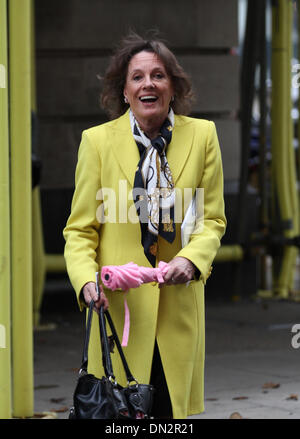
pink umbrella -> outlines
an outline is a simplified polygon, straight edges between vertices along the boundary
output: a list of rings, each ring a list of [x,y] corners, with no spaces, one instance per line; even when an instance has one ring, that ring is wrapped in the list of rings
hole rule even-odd
[[[132,262],[128,263],[124,265],[116,266],[104,266],[101,271],[101,280],[105,286],[113,291],[117,289],[122,289],[124,292],[131,288],[135,288],[139,287],[142,283],[157,282],[161,282],[165,281],[163,275],[167,273],[169,267],[167,263],[160,261],[157,268],[142,267]]]
[[[158,263],[158,268],[142,267],[132,262],[118,266],[103,266],[101,272],[101,279],[105,287],[113,291],[120,289],[127,292],[130,288],[138,288],[142,283],[156,282],[160,283],[164,282],[164,276],[167,272],[169,268],[168,264],[162,261]],[[125,297],[125,321],[123,333],[122,346],[127,346],[129,334],[130,318],[127,302]]]

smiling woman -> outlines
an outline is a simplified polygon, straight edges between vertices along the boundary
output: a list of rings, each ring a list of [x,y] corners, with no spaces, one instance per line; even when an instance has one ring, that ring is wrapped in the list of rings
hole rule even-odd
[[[218,249],[226,226],[224,211],[222,161],[214,122],[187,117],[191,108],[193,94],[190,81],[173,54],[164,43],[156,39],[146,40],[134,33],[123,40],[111,59],[103,81],[102,104],[113,120],[83,131],[76,171],[76,183],[71,213],[64,231],[66,241],[65,256],[69,276],[77,295],[79,306],[81,310],[94,300],[96,312],[100,307],[109,308],[118,333],[122,332],[124,321],[123,295],[102,285],[99,297],[95,285],[95,274],[104,266],[120,266],[130,262],[143,267],[157,267],[160,261],[165,261],[167,269],[158,285],[146,284],[127,290],[126,297],[131,317],[130,339],[124,350],[131,370],[138,381],[152,384],[156,389],[152,416],[159,418],[183,418],[204,411],[204,285],[211,272],[211,265]],[[181,241],[182,218],[178,222],[176,212],[181,210],[187,217],[188,207],[177,194],[188,191],[194,199],[199,190],[204,193],[203,215],[196,216],[195,225],[187,243]],[[92,322],[89,362],[89,372],[100,378],[103,374],[98,327]],[[104,189],[113,195],[116,221],[99,221],[99,206],[104,198]],[[120,385],[126,385],[126,377],[121,375],[122,365],[117,357],[112,360]],[[127,208],[136,210],[137,221],[127,221]]]
[[[150,40],[146,40],[136,34],[132,33],[122,41],[122,45],[112,58],[104,77],[103,84],[103,90],[101,96],[101,103],[104,108],[112,119],[119,117],[129,108],[129,103],[124,100],[124,89],[128,71],[131,60],[138,54],[143,51],[155,55],[162,64],[165,72],[168,76],[174,88],[174,95],[172,101],[172,107],[175,113],[185,115],[190,113],[194,97],[191,83],[189,77],[180,65],[174,55],[163,42],[155,39]]]
[[[174,94],[173,85],[171,79],[167,73],[163,63],[155,53],[144,51],[134,55],[129,64],[124,91],[124,96],[137,120],[141,128],[146,134],[151,139],[155,138],[158,134],[160,128],[167,116],[169,111],[169,107]]]

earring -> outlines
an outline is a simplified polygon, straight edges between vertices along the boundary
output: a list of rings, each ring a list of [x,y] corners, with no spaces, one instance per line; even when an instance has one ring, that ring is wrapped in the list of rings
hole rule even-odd
[[[126,96],[124,96],[124,101],[127,105],[128,104],[128,100]]]
[[[174,102],[175,98],[173,95],[171,98],[171,102]]]

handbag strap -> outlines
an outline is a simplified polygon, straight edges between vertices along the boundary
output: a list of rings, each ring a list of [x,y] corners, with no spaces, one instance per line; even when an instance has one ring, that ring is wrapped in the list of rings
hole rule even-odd
[[[83,351],[81,369],[80,367],[79,374],[82,372],[87,372],[88,364],[88,350],[90,335],[91,328],[92,316],[94,303],[95,302],[91,301],[89,308],[88,316],[86,324],[85,338]]]
[[[130,370],[126,359],[123,350],[118,336],[112,319],[108,310],[107,309],[104,313],[111,329],[112,334],[114,339],[121,358],[128,382],[136,381],[136,380],[133,376]],[[109,354],[110,356],[110,352],[109,350]]]
[[[102,348],[102,361],[104,370],[107,377],[114,380],[115,382],[115,377],[113,373],[113,368],[110,353],[109,343],[106,328],[106,320],[105,320],[103,307],[101,306],[99,310],[99,321],[100,337]]]
[[[116,379],[115,378],[113,371],[108,338],[106,328],[106,322],[105,317],[106,317],[112,332],[113,337],[115,341],[118,351],[120,355],[127,379],[129,383],[133,381],[137,382],[133,376],[130,370],[127,362],[116,331],[112,319],[108,310],[104,311],[103,307],[101,305],[99,312],[99,319],[100,337],[102,348],[102,360],[105,373],[108,378]],[[88,364],[88,350],[93,313],[94,301],[91,301],[89,307],[86,329],[84,345],[81,367],[79,373],[87,372]]]

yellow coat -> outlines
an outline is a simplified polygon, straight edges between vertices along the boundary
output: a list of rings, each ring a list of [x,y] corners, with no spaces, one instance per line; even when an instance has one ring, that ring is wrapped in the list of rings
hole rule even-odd
[[[167,286],[159,289],[157,285],[147,284],[126,293],[130,314],[130,333],[128,345],[124,350],[130,368],[138,382],[149,383],[155,336],[157,340],[172,404],[174,418],[184,418],[204,411],[204,355],[205,333],[204,308],[204,285],[211,271],[211,266],[226,227],[223,196],[223,176],[220,150],[214,122],[175,115],[175,123],[171,142],[168,147],[167,157],[176,188],[193,188],[204,188],[204,227],[201,233],[192,236],[187,246],[181,247],[180,224],[176,224],[176,240],[171,244],[159,238],[158,245],[158,259],[167,262],[177,255],[188,258],[197,266],[201,273],[200,281],[193,281],[188,285]],[[128,110],[124,115],[117,119],[84,131],[79,150],[75,181],[75,189],[70,217],[64,230],[64,236],[66,240],[65,257],[70,280],[76,292],[80,309],[85,308],[78,297],[85,282],[95,281],[95,272],[105,265],[121,265],[132,261],[141,266],[151,266],[145,256],[141,243],[140,224],[127,221],[120,204],[124,198],[118,193],[126,188],[129,200],[139,157],[138,149],[131,132]],[[112,188],[116,196],[116,222],[99,223],[99,188]],[[103,373],[100,349],[98,319],[93,318],[89,354],[89,372],[101,377]],[[110,306],[110,311],[121,339],[124,321],[124,292],[105,290]],[[117,352],[113,356],[114,373],[122,385],[126,384],[125,376]],[[132,216],[135,211],[134,201],[128,200],[128,214]]]

